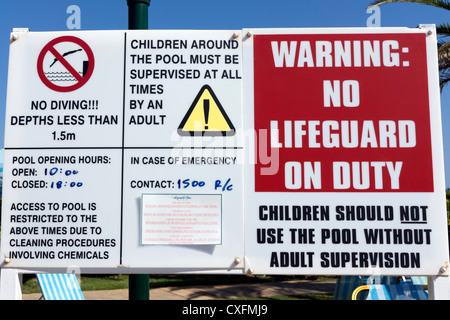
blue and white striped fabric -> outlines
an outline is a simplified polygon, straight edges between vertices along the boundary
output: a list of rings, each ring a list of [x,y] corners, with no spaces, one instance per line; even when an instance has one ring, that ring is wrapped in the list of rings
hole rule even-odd
[[[394,276],[342,276],[337,279],[334,294],[334,300],[351,300],[352,294],[355,289],[360,286],[374,283],[381,284],[395,284],[398,278]],[[360,300],[367,295],[362,292]]]
[[[421,285],[415,285],[403,284],[401,285],[370,285],[367,300],[428,300],[428,295]]]
[[[413,284],[418,285],[424,285],[424,286],[428,285],[428,277],[424,276],[411,276],[411,280]]]
[[[62,274],[36,274],[41,291],[43,296],[45,300],[85,300],[75,274],[68,274],[64,273]]]

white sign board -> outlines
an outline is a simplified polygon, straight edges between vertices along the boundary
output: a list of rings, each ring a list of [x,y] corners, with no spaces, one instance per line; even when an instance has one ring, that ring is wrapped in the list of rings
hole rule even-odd
[[[102,271],[137,268],[154,271],[172,269],[236,272],[244,267],[233,263],[236,257],[243,259],[243,231],[242,50],[241,41],[236,40],[233,31],[85,31],[79,32],[17,32],[11,45],[7,102],[2,229],[2,259],[9,258],[6,267],[23,268],[62,268],[72,265],[82,268]],[[151,196],[158,193],[160,201],[168,203],[166,195],[189,196],[196,205],[206,205],[209,209],[193,210],[189,213],[209,216],[203,221],[217,224],[202,227],[209,232],[220,230],[214,237],[193,239],[195,246],[166,244],[163,240],[151,241],[139,236],[150,228],[141,221],[142,206]],[[170,213],[189,214],[171,209]]]
[[[245,127],[254,129],[256,151],[253,163],[245,163],[245,251],[249,266],[258,274],[337,274],[436,275],[448,264],[447,221],[446,212],[436,42],[436,33],[427,29],[385,28],[360,29],[272,29],[250,30],[253,35],[244,42],[244,92],[254,92],[245,96]]]
[[[344,274],[435,275],[449,262],[444,185],[442,144],[435,29],[377,28],[350,28],[346,29],[262,29],[238,31],[149,31],[13,32],[10,50],[5,142],[1,256],[3,267],[61,269],[73,265],[92,272],[182,272],[284,274]]]

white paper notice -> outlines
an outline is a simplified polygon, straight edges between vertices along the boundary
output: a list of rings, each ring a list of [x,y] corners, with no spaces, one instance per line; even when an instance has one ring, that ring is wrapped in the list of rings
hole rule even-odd
[[[222,241],[221,225],[222,207],[220,194],[209,195],[195,194],[184,195],[166,194],[142,194],[142,201],[141,232],[141,244],[164,245],[220,245]]]

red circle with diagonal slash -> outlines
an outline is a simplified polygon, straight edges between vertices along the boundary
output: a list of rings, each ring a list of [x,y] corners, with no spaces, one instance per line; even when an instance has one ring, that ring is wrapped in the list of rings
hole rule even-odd
[[[55,91],[62,92],[70,92],[78,89],[86,83],[92,75],[94,67],[94,56],[92,50],[85,41],[73,36],[63,36],[54,39],[44,46],[39,55],[37,63],[37,68],[38,74],[41,80],[46,86]],[[78,82],[70,86],[60,86],[55,84],[48,79],[44,72],[43,67],[44,58],[47,53],[51,53],[72,75]],[[81,76],[59,52],[55,49],[55,45],[62,42],[71,42],[76,44],[84,50],[88,58],[89,64],[86,72],[84,76]]]

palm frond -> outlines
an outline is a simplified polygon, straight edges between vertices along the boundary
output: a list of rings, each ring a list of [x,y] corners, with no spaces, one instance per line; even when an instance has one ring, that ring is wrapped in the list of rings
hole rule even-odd
[[[448,10],[450,10],[450,1],[444,0],[379,0],[372,2],[370,6],[377,6],[382,5],[388,3],[402,2],[417,3],[434,6],[440,8]]]
[[[450,65],[450,41],[446,41],[448,42],[440,42],[438,45],[438,57],[440,64],[441,62]]]
[[[444,23],[437,26],[436,25],[436,30],[437,34],[448,36],[450,36],[450,24],[446,23]]]
[[[440,85],[440,90],[442,91],[447,84],[449,83],[450,79],[450,70],[440,71],[440,81],[439,79]]]
[[[438,58],[440,90],[442,91],[447,84],[450,83],[450,42],[445,40],[445,36],[450,36],[450,24],[446,23],[442,23],[436,27],[436,32],[444,37],[438,40]],[[434,6],[443,9],[450,10],[450,0],[378,0],[372,2],[369,7],[378,6],[389,3],[403,2],[412,3],[416,3]]]

